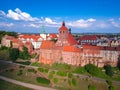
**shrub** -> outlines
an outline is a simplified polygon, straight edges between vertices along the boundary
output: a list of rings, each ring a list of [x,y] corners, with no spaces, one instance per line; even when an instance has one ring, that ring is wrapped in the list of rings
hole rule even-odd
[[[106,80],[107,83],[110,87],[112,85],[112,81],[110,80]]]
[[[48,85],[50,84],[50,80],[47,79],[42,77],[37,77],[36,80],[39,84],[40,83]]]
[[[58,78],[54,78],[54,83],[56,84],[58,82]]]
[[[74,78],[72,78],[72,85],[76,86],[76,79]]]
[[[73,74],[72,73],[68,73],[68,78],[72,78]]]
[[[50,74],[55,74],[55,71],[51,71]]]
[[[112,67],[110,65],[106,65],[105,67],[104,65],[105,72],[107,75],[111,77],[112,75],[113,77],[114,72],[112,71]]]
[[[109,86],[109,90],[116,90],[114,86]]]
[[[90,74],[94,76],[98,76],[100,73],[100,69],[96,66],[92,64],[87,64],[85,67],[86,71]]]
[[[27,62],[15,62],[17,63],[25,65],[30,65],[31,62],[29,61],[25,61]]]
[[[41,65],[37,62],[35,62],[30,65],[34,66],[38,66]]]
[[[49,69],[47,68],[43,70],[45,71],[43,72],[48,73]]]
[[[44,69],[42,68],[38,68],[38,71],[43,72],[44,72]]]
[[[25,68],[25,66],[20,65],[19,68]]]
[[[58,70],[57,75],[62,76],[67,76],[67,73],[64,71],[59,71]]]
[[[34,73],[35,74],[38,72],[36,71],[32,68],[33,69],[29,69],[26,71]]]
[[[95,86],[91,85],[89,85],[88,88],[88,90],[97,90]]]
[[[53,78],[53,74],[49,74],[49,79],[52,79]]]
[[[22,70],[18,70],[20,71],[16,74],[19,76],[20,76],[24,73],[23,72]]]

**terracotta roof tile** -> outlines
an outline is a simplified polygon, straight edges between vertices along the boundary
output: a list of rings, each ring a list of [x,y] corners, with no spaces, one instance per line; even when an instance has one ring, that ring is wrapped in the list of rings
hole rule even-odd
[[[80,52],[81,50],[81,49],[74,46],[64,46],[63,49],[63,51],[72,52]]]
[[[68,36],[68,43],[69,41],[70,45],[74,45],[78,43],[77,42],[73,36],[71,36],[73,35],[69,33]]]
[[[80,36],[80,40],[97,40],[99,38],[95,35],[93,35],[89,36],[91,35],[86,35],[81,37]]]
[[[40,48],[43,49],[49,49],[53,48],[53,47],[55,43],[53,41],[49,41],[45,40],[44,42],[43,40]]]

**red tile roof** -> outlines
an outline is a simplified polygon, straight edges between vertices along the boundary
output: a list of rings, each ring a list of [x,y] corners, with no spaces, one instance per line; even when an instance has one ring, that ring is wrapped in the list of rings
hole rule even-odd
[[[56,34],[49,34],[49,36],[47,37],[54,38],[58,38]]]
[[[20,41],[17,39],[12,39],[12,43],[18,43]]]
[[[81,49],[74,46],[64,46],[63,49],[63,51],[72,52],[80,52],[81,50]]]
[[[42,41],[41,47],[39,48],[44,49],[49,49],[53,48],[55,43],[53,41],[49,41],[45,40],[47,41]]]
[[[99,38],[97,36],[93,35],[86,35],[81,37],[80,36],[80,40],[97,40]]]
[[[33,41],[38,41],[39,38],[44,39],[40,36],[36,35],[19,35],[19,39],[20,38],[28,39],[26,38],[31,39],[35,40]]]
[[[74,45],[78,43],[77,42],[73,36],[71,36],[73,35],[69,33],[68,36],[68,43],[69,41],[70,45]]]

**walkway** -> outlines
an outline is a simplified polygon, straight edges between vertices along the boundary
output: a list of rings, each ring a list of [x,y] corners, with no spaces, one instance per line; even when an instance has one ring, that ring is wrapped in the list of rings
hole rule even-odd
[[[12,79],[2,76],[0,76],[0,79],[4,80],[8,82],[12,83],[26,87],[31,89],[38,90],[56,90],[51,88],[50,88],[36,85],[22,82]]]

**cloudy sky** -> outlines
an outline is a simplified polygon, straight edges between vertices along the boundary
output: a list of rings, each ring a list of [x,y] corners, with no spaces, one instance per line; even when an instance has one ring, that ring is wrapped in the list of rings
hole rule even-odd
[[[73,33],[80,33],[91,32],[110,33],[120,33],[120,0],[0,0],[0,30],[12,31],[28,33],[40,33],[41,31],[42,26],[44,26],[46,33],[58,33],[58,30],[61,25],[62,21],[65,21],[67,27],[71,29]]]

